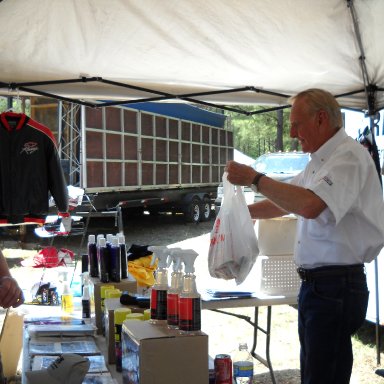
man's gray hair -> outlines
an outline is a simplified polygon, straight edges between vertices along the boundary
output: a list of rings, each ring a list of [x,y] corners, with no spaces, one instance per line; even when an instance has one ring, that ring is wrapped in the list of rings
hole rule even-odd
[[[343,127],[343,121],[340,106],[335,97],[328,91],[316,88],[311,88],[298,93],[297,95],[291,97],[288,101],[291,105],[299,99],[305,98],[307,103],[309,113],[314,114],[320,110],[324,110],[329,116],[330,123],[334,128],[338,129]]]

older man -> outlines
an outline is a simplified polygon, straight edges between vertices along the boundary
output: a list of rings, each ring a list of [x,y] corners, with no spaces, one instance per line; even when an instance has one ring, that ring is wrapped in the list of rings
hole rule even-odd
[[[384,207],[381,187],[375,165],[366,149],[346,134],[343,128],[341,110],[336,100],[329,92],[318,89],[308,89],[291,98],[290,136],[298,139],[304,152],[311,153],[311,160],[304,171],[289,184],[278,182],[247,166],[231,161],[227,163],[228,179],[233,184],[250,186],[264,195],[267,199],[249,206],[252,218],[272,218],[291,213],[298,215],[297,234],[294,256],[302,282],[298,300],[301,376],[301,384],[348,384],[352,371],[353,357],[351,336],[362,324],[365,318],[368,301],[368,294],[364,263],[373,261],[384,245]]]

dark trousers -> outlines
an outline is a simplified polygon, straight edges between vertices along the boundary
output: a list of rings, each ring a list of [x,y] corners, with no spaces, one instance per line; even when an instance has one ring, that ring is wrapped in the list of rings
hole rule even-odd
[[[301,379],[301,384],[349,384],[352,370],[353,358],[351,336],[363,323],[365,319],[369,295],[364,270],[328,275],[326,273],[327,267],[322,267],[320,276],[302,282],[298,303],[298,313],[299,317],[298,324],[301,349],[300,353]]]

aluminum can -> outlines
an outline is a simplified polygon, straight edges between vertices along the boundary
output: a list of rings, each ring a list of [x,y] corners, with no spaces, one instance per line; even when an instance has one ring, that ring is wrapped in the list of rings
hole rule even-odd
[[[214,361],[215,375],[215,384],[232,384],[232,361],[230,355],[226,354],[217,354]]]

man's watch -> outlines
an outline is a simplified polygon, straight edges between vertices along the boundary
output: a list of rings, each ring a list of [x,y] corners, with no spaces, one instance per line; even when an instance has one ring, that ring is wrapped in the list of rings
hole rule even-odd
[[[258,185],[260,181],[260,179],[265,175],[264,173],[260,173],[258,172],[254,178],[250,187],[255,193],[259,193]]]

